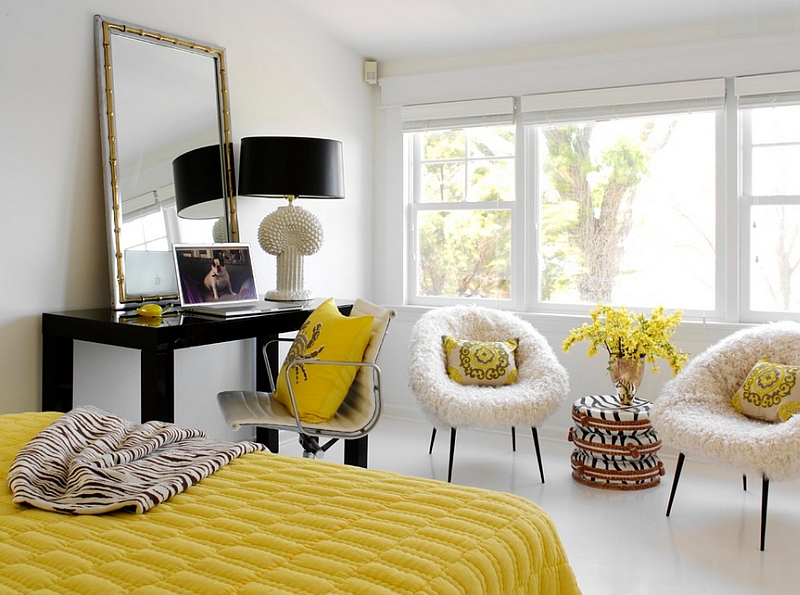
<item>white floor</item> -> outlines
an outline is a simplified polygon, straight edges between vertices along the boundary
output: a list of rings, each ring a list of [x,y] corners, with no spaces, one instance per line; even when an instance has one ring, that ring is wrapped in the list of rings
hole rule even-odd
[[[800,579],[797,572],[800,542],[800,482],[771,482],[766,549],[759,552],[761,478],[748,477],[748,491],[743,491],[740,472],[687,458],[670,518],[665,512],[676,461],[674,457],[662,455],[667,473],[658,486],[645,490],[626,492],[585,487],[572,480],[569,459],[573,446],[565,440],[540,438],[546,483],[540,482],[530,431],[517,431],[517,453],[512,452],[510,434],[470,430],[459,430],[452,482],[514,493],[538,503],[553,519],[584,595],[695,595],[787,595],[800,593]],[[433,455],[427,455],[431,426],[422,423],[383,417],[369,438],[369,467],[446,481],[449,432],[439,431]],[[326,460],[342,462],[342,449],[338,444],[325,455]],[[281,447],[286,454],[295,454],[292,445]]]

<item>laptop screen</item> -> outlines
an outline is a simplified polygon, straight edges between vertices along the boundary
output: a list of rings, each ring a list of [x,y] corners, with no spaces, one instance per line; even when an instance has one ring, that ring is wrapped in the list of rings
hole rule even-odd
[[[196,304],[221,303],[232,304],[239,302],[258,300],[258,295],[253,270],[249,244],[233,243],[229,244],[197,245],[176,244],[173,248],[175,267],[177,274],[181,306],[190,306]]]

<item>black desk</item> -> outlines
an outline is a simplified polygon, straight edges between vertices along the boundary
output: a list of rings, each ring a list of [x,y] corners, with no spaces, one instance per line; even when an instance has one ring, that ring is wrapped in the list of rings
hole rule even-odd
[[[43,349],[42,360],[42,410],[67,412],[73,407],[73,385],[74,341],[78,340],[108,345],[137,349],[141,351],[141,421],[157,420],[174,423],[174,350],[252,338],[256,339],[256,390],[269,390],[269,380],[261,354],[262,346],[280,333],[297,331],[313,309],[291,308],[264,314],[231,319],[195,316],[185,314],[167,315],[160,319],[147,319],[109,309],[98,309],[42,314]],[[274,452],[278,451],[278,432],[259,429],[256,437]],[[273,370],[277,369],[277,344],[270,357]],[[352,304],[340,305],[340,310],[345,314],[349,314]]]

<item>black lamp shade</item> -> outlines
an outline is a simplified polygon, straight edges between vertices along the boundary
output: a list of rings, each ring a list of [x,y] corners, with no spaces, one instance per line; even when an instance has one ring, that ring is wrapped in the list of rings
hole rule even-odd
[[[243,196],[284,197],[291,195],[298,198],[344,198],[343,151],[341,142],[329,139],[296,137],[248,137],[241,140],[238,194]]]
[[[212,145],[192,150],[177,157],[172,163],[177,212],[180,217],[191,219],[211,219],[225,216],[225,182],[223,173],[221,149],[220,145]]]

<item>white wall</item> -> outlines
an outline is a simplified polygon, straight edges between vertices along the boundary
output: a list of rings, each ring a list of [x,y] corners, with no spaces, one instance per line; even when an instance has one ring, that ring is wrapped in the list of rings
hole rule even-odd
[[[95,14],[226,47],[233,137],[235,142],[244,136],[277,134],[321,136],[340,139],[344,143],[347,199],[340,201],[310,201],[305,205],[321,219],[327,239],[319,253],[306,259],[306,286],[319,295],[370,297],[373,126],[372,109],[376,89],[362,84],[362,57],[303,23],[272,0],[0,0],[0,188],[4,222],[0,243],[5,273],[0,296],[0,370],[3,380],[0,413],[40,409],[41,359],[40,321],[42,312],[104,307],[110,304],[95,71],[93,20]],[[176,356],[176,422],[201,427],[215,435],[223,432],[213,395],[220,389],[252,386],[253,358],[250,341],[181,351]],[[138,352],[81,343],[76,347],[76,404],[93,403],[138,420]],[[281,204],[277,201],[240,200],[241,239],[256,246],[258,281],[266,290],[275,284],[274,258],[257,250],[256,228],[262,218]]]

